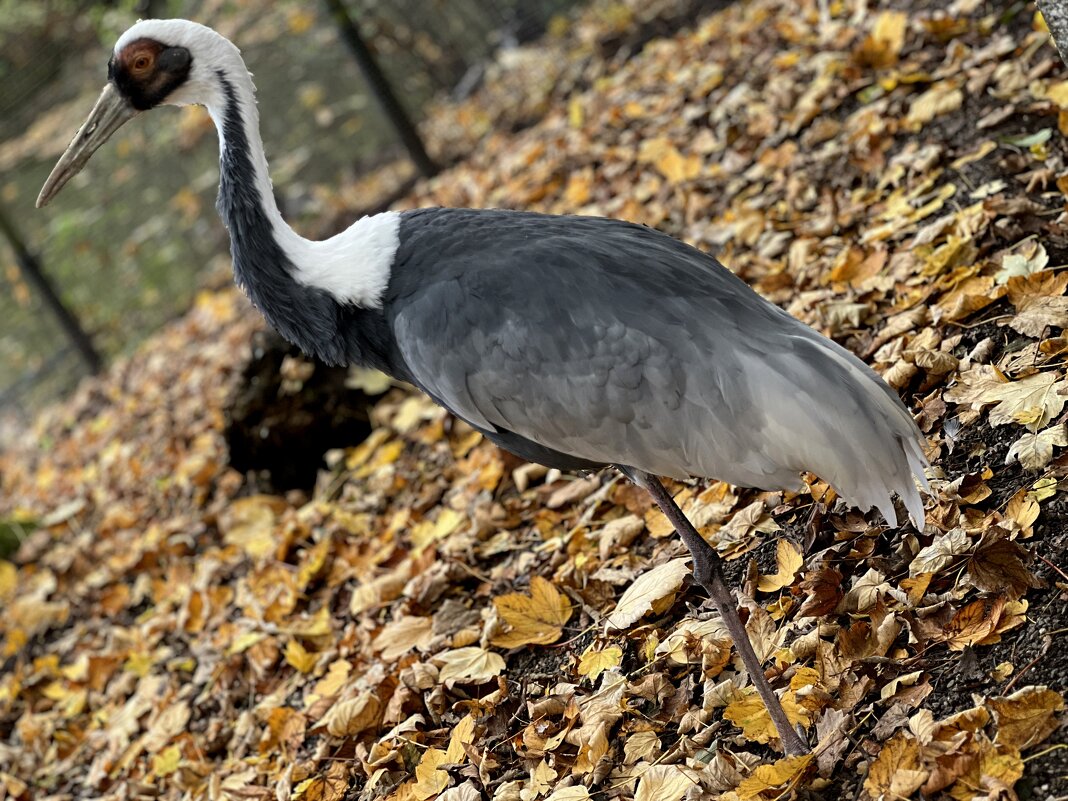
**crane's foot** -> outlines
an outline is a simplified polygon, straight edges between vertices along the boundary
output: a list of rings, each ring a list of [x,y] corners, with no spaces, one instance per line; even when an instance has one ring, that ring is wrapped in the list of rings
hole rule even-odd
[[[791,724],[780,701],[769,684],[740,617],[731,592],[724,579],[721,558],[715,550],[696,530],[657,477],[629,467],[619,466],[620,471],[638,486],[648,491],[686,545],[692,555],[694,579],[709,593],[709,599],[721,616],[759,695],[763,701],[776,728],[785,752],[790,755],[803,755],[811,752],[808,745]]]

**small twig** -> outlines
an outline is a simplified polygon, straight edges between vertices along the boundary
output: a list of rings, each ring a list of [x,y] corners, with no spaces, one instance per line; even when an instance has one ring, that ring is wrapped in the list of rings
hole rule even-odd
[[[1062,570],[1042,555],[1038,554],[1038,558],[1042,561],[1048,566],[1055,571],[1067,581],[1068,581],[1068,575]]]
[[[1043,640],[1043,645],[1039,654],[1032,660],[1015,676],[1007,683],[1003,691],[1004,693],[1008,693],[1023,676],[1036,664],[1045,656],[1052,642],[1052,638],[1047,634]]]

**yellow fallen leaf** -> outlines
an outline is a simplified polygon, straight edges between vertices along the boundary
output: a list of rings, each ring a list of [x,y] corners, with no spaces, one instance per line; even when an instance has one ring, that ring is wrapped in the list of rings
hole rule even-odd
[[[627,628],[651,610],[656,602],[674,594],[681,586],[684,579],[690,572],[686,558],[678,558],[662,564],[643,574],[624,592],[615,609],[607,619],[608,625],[618,630]]]
[[[959,651],[986,638],[994,631],[1001,616],[1006,600],[1002,595],[992,599],[979,598],[959,610],[945,627],[943,635],[950,650]]]
[[[153,774],[158,777],[166,777],[176,772],[180,767],[182,760],[181,748],[175,744],[166,748],[161,752],[153,756],[151,762],[151,769]]]
[[[557,590],[552,583],[538,576],[531,578],[530,595],[516,593],[500,596],[494,599],[494,604],[501,619],[510,628],[492,638],[492,643],[498,647],[511,648],[529,644],[547,644],[555,642],[561,635],[563,626],[571,616],[572,606],[568,598]]]
[[[278,546],[278,540],[275,535],[275,529],[278,516],[287,506],[286,502],[278,497],[263,495],[256,495],[233,501],[218,520],[225,544],[238,546],[253,559],[263,559],[274,553]]]
[[[776,791],[776,795],[785,794],[784,786],[793,784],[814,758],[813,754],[786,757],[778,760],[770,765],[766,764],[758,766],[751,775],[740,783],[737,789],[738,797],[744,801],[748,801],[759,798],[763,792]]]
[[[745,738],[755,742],[764,744],[779,738],[778,732],[770,716],[764,703],[756,693],[755,689],[750,687],[743,691],[743,697],[731,702],[724,710],[723,717],[741,729]],[[785,692],[781,698],[781,703],[789,721],[792,725],[802,724],[806,726],[811,723],[811,712],[798,704],[794,692]]]
[[[962,105],[964,97],[963,93],[956,83],[950,80],[943,80],[935,84],[912,101],[905,119],[906,126],[909,130],[917,131],[936,117],[957,110]]]
[[[306,708],[324,698],[328,698],[338,695],[347,682],[352,667],[350,661],[343,659],[338,659],[331,663],[325,676],[319,680],[305,699]]]
[[[286,662],[300,672],[305,674],[309,673],[314,669],[317,659],[317,655],[313,653],[309,653],[298,640],[293,639],[288,642],[285,649],[284,656]]]
[[[446,753],[447,761],[453,763],[463,763],[467,757],[465,746],[471,745],[473,741],[475,722],[472,715],[468,714],[453,728]]]
[[[455,510],[446,507],[441,510],[436,520],[431,524],[425,523],[412,529],[411,534],[412,543],[417,549],[423,548],[448,536],[458,529],[463,522],[467,521],[465,517]]]
[[[639,156],[640,161],[654,165],[659,172],[670,182],[675,184],[694,179],[700,175],[702,164],[701,157],[695,153],[685,157],[667,137],[657,137],[643,141],[640,149]]]
[[[5,560],[0,560],[0,603],[5,604],[15,596],[17,590],[18,576],[18,570],[14,564]]]
[[[1003,789],[1009,791],[1023,775],[1024,764],[1017,749],[1000,743],[993,743],[981,736],[977,741],[980,747],[979,758],[971,760],[966,771],[948,791],[950,797],[958,801],[974,801],[977,789],[990,790],[989,794],[983,792],[979,797],[1012,797],[1011,793],[998,791]]]
[[[347,794],[349,783],[349,769],[346,762],[342,760],[331,762],[324,774],[306,779],[295,786],[290,797],[294,801],[341,801]],[[237,791],[243,788],[234,788],[228,793],[223,795],[240,799],[243,794]],[[223,782],[223,790],[229,789]]]
[[[430,748],[424,752],[422,758],[415,769],[416,782],[413,788],[414,797],[419,801],[424,801],[442,792],[449,783],[449,775],[438,767],[448,762],[446,752],[435,748]]]
[[[777,573],[773,575],[761,575],[758,581],[757,589],[762,592],[775,592],[791,584],[797,572],[805,563],[800,549],[793,543],[785,539],[779,539],[777,543]]]
[[[594,680],[605,670],[617,667],[621,664],[622,656],[622,650],[614,646],[603,649],[596,649],[592,646],[581,655],[578,670],[579,674]]]

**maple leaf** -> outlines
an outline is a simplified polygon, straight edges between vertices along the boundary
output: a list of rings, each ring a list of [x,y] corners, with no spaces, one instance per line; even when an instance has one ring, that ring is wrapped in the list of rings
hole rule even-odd
[[[1056,372],[1037,373],[1014,382],[1007,381],[1000,371],[989,365],[977,365],[961,375],[957,385],[944,393],[945,400],[960,404],[969,404],[975,410],[987,405],[996,404],[990,413],[990,423],[995,426],[1010,423],[1025,425],[1030,431],[1036,431],[1061,412],[1068,398],[1068,381],[1062,380]]]
[[[966,647],[982,640],[994,632],[1006,602],[1005,597],[999,596],[993,599],[977,599],[959,610],[945,627],[943,637],[950,649],[956,651],[962,650]]]
[[[1049,258],[1043,245],[1032,242],[1030,248],[1025,248],[1022,252],[1007,254],[1002,258],[1002,267],[995,276],[997,284],[1006,284],[1010,279],[1029,276],[1046,268]],[[1056,294],[1063,294],[1064,287]]]
[[[1044,274],[1033,276],[1030,280],[1020,279],[1012,279],[1009,283],[1009,294],[1010,300],[1016,308],[1017,313],[1008,319],[1007,324],[1015,330],[1028,336],[1040,338],[1051,328],[1068,328],[1068,297],[1063,296],[1065,286],[1068,282],[1068,274],[1061,273],[1055,276]]]
[[[797,612],[797,617],[818,616],[834,611],[844,596],[841,586],[843,576],[841,572],[834,568],[826,567],[820,567],[819,569],[807,571],[799,587],[807,596]]]
[[[1045,740],[1060,724],[1055,714],[1065,709],[1065,702],[1059,693],[1043,686],[1030,686],[1020,690],[1007,697],[990,698],[984,704],[993,714],[997,727],[996,741],[1023,751]]]
[[[594,680],[604,671],[618,667],[622,659],[622,650],[616,646],[600,649],[591,646],[581,655],[578,668],[579,674]]]
[[[975,544],[963,529],[955,528],[936,536],[933,542],[928,546],[920,550],[909,565],[909,573],[911,577],[926,573],[935,574],[954,563],[959,558],[971,552]]]
[[[516,593],[499,596],[493,600],[500,617],[509,628],[505,631],[494,636],[491,641],[496,647],[510,648],[531,644],[551,644],[561,637],[562,628],[572,614],[572,605],[568,598],[557,590],[552,583],[538,576],[532,576],[529,595]]]
[[[1019,543],[1011,541],[1002,537],[981,543],[968,560],[966,578],[980,590],[986,592],[1005,592],[1011,600],[1022,596],[1029,588],[1041,586],[1041,581],[1027,569],[1025,562],[1029,557],[1025,549]]]
[[[1040,432],[1028,432],[1012,443],[1006,456],[1005,463],[1009,464],[1018,460],[1021,466],[1026,470],[1035,471],[1045,468],[1053,458],[1053,447],[1063,447],[1068,446],[1068,428],[1065,423],[1059,423]]]
[[[669,597],[673,597],[690,571],[687,558],[678,558],[662,564],[643,574],[626,590],[606,622],[611,627],[617,629],[626,629],[651,610],[657,602]]]
[[[956,801],[972,801],[979,789],[988,791],[987,797],[996,797],[1008,794],[1013,786],[1023,775],[1024,764],[1017,749],[998,743],[992,743],[984,737],[978,738],[979,757],[970,761],[967,769],[949,790],[949,795]]]
[[[777,571],[775,575],[761,575],[757,584],[757,589],[762,592],[775,592],[791,584],[797,572],[805,564],[800,548],[788,540],[779,538],[776,551]]]

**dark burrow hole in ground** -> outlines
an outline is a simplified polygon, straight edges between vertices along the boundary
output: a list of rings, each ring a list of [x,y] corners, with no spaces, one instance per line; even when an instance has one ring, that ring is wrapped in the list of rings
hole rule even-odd
[[[302,356],[299,351],[271,331],[256,334],[252,344],[252,355],[244,370],[242,379],[227,406],[225,434],[231,467],[243,473],[255,472],[259,488],[280,492],[296,489],[310,490],[314,487],[318,471],[325,466],[324,455],[328,450],[353,446],[362,442],[370,433],[369,412],[375,400],[360,390],[346,387],[347,368],[331,367]],[[282,369],[287,357],[294,360],[286,371]],[[292,380],[295,373],[300,381]]]

